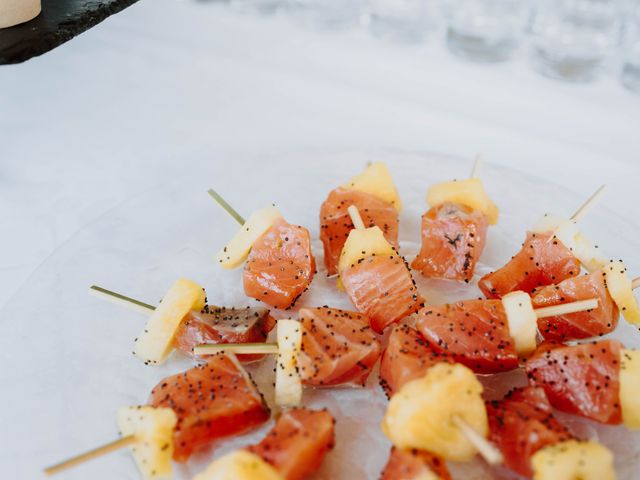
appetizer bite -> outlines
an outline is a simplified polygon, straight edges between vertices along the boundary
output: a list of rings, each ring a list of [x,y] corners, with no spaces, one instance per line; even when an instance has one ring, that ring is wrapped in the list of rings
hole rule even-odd
[[[175,282],[165,295],[157,307],[106,289],[94,285],[90,287],[90,292],[101,297],[141,310],[150,315],[142,332],[134,341],[134,354],[147,364],[162,364],[175,348],[187,355],[193,355],[194,346],[203,343],[231,343],[264,342],[275,323],[267,308],[244,308],[211,306],[206,304],[206,295],[203,287],[191,280],[182,278]],[[242,355],[238,357],[243,361],[252,361],[262,357],[254,355]]]
[[[628,276],[624,264],[620,261],[612,261],[605,266],[591,273],[567,279],[557,284],[539,288],[532,293],[532,302],[535,308],[557,305],[562,303],[592,298],[598,298],[598,306],[591,310],[569,313],[538,320],[538,328],[545,340],[563,341],[601,336],[611,332],[617,327],[620,311],[629,323],[640,325],[640,309],[633,293],[634,283]]]
[[[240,231],[217,253],[217,260],[222,267],[229,269],[237,268],[244,263],[243,284],[247,296],[257,299],[275,308],[286,309],[291,307],[308,288],[316,271],[315,261],[311,249],[311,240],[309,232],[306,228],[288,223],[274,205],[255,211],[246,221],[225,202],[221,202],[218,194],[211,190],[208,192],[228,211],[233,211],[232,216],[238,220],[241,225]]]
[[[498,219],[498,209],[488,196],[482,183],[476,176],[480,161],[477,156],[471,178],[464,180],[455,180],[434,185],[430,187],[427,193],[427,202],[431,208],[422,216],[422,246],[420,252],[411,264],[412,269],[420,271],[425,277],[456,280],[468,283],[472,279],[478,259],[481,255],[485,245],[488,226],[496,224]]]
[[[184,462],[196,451],[221,439],[249,431],[266,422],[270,416],[270,412],[250,376],[232,354],[220,353],[208,359],[206,363],[194,367],[182,373],[168,377],[157,384],[152,391],[147,406],[122,407],[118,412],[118,425],[122,435],[120,439],[46,469],[44,473],[53,474],[125,446],[130,446],[141,474],[144,480],[173,479],[171,459],[177,462]]]
[[[219,353],[208,358],[206,363],[200,364],[182,373],[165,378],[154,387],[149,398],[149,404],[157,408],[171,408],[177,414],[177,423],[173,433],[174,439],[174,460],[184,462],[197,450],[220,439],[252,430],[267,421],[270,416],[270,411],[250,376],[244,369],[233,354]]]
[[[502,463],[502,454],[487,440],[488,432],[487,412],[481,395],[483,388],[472,371],[460,364],[438,363],[431,367],[423,377],[410,381],[401,387],[391,398],[382,423],[382,430],[395,446],[402,449],[413,449],[430,452],[447,460],[458,461],[470,461],[479,453],[491,464]]]
[[[603,186],[580,207],[569,220],[554,215],[546,214],[528,234],[520,251],[501,268],[482,277],[477,285],[488,298],[499,298],[512,291],[521,290],[531,294],[536,288],[560,282],[568,278],[579,275],[582,264],[591,272],[603,267],[607,262],[596,249],[578,230],[577,224],[604,191],[606,186]]]
[[[340,281],[355,308],[369,318],[374,332],[381,333],[389,325],[416,311],[425,303],[420,295],[408,267],[402,258],[385,238],[381,229],[376,226],[366,228],[355,206],[349,206],[348,211],[356,228],[351,230],[340,255],[339,268]]]
[[[539,480],[589,479],[594,480],[614,480],[613,455],[607,448],[595,441],[582,441],[575,439],[568,429],[553,416],[552,409],[542,389],[530,387],[513,390],[503,400],[486,402],[489,421],[490,439],[502,452],[506,466],[523,477]]]
[[[169,480],[173,478],[173,466],[171,461],[174,453],[174,445],[173,434],[177,419],[175,412],[168,408],[156,408],[144,405],[121,407],[117,413],[117,422],[121,438],[44,469],[46,475],[56,474],[90,460],[125,447],[130,447],[134,459],[143,480]]]
[[[402,206],[395,185],[385,164],[381,162],[371,164],[360,174],[339,187],[331,191],[321,207],[320,214],[320,237],[324,247],[324,263],[329,276],[337,274],[340,255],[350,231],[355,228],[347,210],[349,206],[354,205],[361,213],[364,224],[368,227],[376,226],[380,228],[385,238],[394,248],[398,249],[398,217]]]
[[[530,296],[524,292],[516,291],[506,295],[500,300],[484,299],[461,301],[451,304],[425,307],[417,313],[416,327],[435,351],[448,355],[477,373],[487,374],[511,370],[518,367],[520,358],[528,355],[536,349],[537,327],[538,319],[567,312],[573,312],[594,309],[599,305],[597,299],[591,299],[557,305],[552,307],[534,309]]]
[[[260,443],[228,454],[215,461],[203,472],[196,476],[193,480],[303,480],[316,471],[321,465],[327,453],[334,447],[334,419],[327,410],[315,410],[298,408],[285,411],[278,419],[275,425]]]
[[[561,411],[581,416],[601,423],[614,425],[623,423],[627,428],[636,429],[640,427],[640,352],[627,349],[617,340],[603,340],[594,342],[570,346],[561,344],[542,344],[526,362],[525,367],[530,384],[541,387],[545,392],[552,406]]]
[[[278,355],[275,386],[275,403],[280,406],[299,406],[302,400],[302,385],[313,387],[332,387],[342,385],[350,385],[363,386],[380,355],[381,348],[378,338],[369,326],[369,320],[359,313],[325,307],[303,308],[299,310],[299,321],[288,319],[277,320],[277,343],[257,344],[227,344],[201,345],[195,348],[198,355],[222,351],[232,351],[238,353],[262,353]]]

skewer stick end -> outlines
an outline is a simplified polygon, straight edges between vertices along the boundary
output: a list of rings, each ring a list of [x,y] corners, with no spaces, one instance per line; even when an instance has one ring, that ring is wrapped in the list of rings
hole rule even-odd
[[[352,205],[348,207],[348,212],[354,225],[356,229],[360,230],[364,230],[366,228],[361,216],[356,206]]]
[[[485,461],[491,465],[497,465],[503,463],[503,455],[493,444],[477,432],[460,417],[456,415],[452,418],[453,422],[460,431],[475,448]]]

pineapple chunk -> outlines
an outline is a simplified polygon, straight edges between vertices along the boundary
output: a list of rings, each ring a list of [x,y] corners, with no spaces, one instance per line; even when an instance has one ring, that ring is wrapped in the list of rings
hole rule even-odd
[[[535,233],[543,233],[552,231],[558,239],[568,248],[572,251],[575,256],[588,271],[592,272],[603,267],[608,261],[580,232],[576,222],[553,214],[545,214],[534,226],[532,230]]]
[[[603,270],[605,274],[607,288],[609,293],[622,313],[626,321],[636,325],[640,325],[640,308],[634,294],[632,287],[632,281],[626,273],[626,268],[621,261],[615,261],[608,264]]]
[[[537,325],[537,318],[529,295],[521,291],[515,291],[505,295],[502,299],[503,307],[506,313],[510,335],[514,340],[516,350],[520,356],[525,356],[532,352],[536,347]]]
[[[302,325],[298,321],[290,319],[283,319],[277,321],[277,335],[279,352],[277,358],[277,363],[275,385],[275,401],[278,406],[283,406],[292,407],[300,405],[302,398],[302,385],[300,376],[298,370],[298,355],[301,349],[302,341]]]
[[[472,371],[460,364],[447,364],[441,363],[430,368],[424,377],[408,382],[391,398],[381,426],[386,436],[399,448],[427,450],[452,461],[467,461],[472,459],[477,451],[452,420],[457,416],[465,422],[481,436],[486,437],[488,433],[488,425],[486,409],[481,395],[483,388]]]
[[[270,229],[274,222],[282,216],[275,206],[271,206],[255,211],[245,222],[233,238],[217,254],[216,259],[224,268],[233,269],[239,266],[246,260],[253,245],[257,239]]]
[[[619,395],[623,421],[626,427],[630,429],[640,429],[640,384],[638,380],[640,379],[640,351],[635,351],[626,349],[622,349],[620,353],[620,360]]]
[[[569,440],[545,447],[537,451],[531,458],[531,463],[534,471],[533,480],[615,480],[616,476],[613,465],[613,455],[606,447],[596,441],[587,441]]]
[[[375,255],[388,256],[393,255],[397,255],[390,243],[386,240],[382,231],[379,227],[374,226],[366,229],[355,229],[351,230],[342,250],[339,261],[338,270],[339,272],[343,271],[350,266],[356,264],[360,260]]]
[[[402,204],[392,178],[385,164],[381,162],[376,162],[371,164],[360,174],[352,178],[346,183],[341,186],[344,188],[358,190],[376,196],[382,200],[390,203],[400,212],[402,208]]]
[[[491,200],[485,190],[481,181],[477,178],[470,178],[470,179],[450,181],[432,185],[427,192],[427,203],[431,206],[435,206],[447,202],[452,202],[465,205],[475,210],[479,210],[487,215],[490,224],[496,224],[499,216],[499,211],[497,207]]]
[[[192,480],[284,480],[284,478],[275,468],[258,456],[246,450],[238,450],[229,453],[211,463],[206,470],[195,476]]]
[[[192,310],[201,310],[205,304],[205,293],[203,287],[188,279],[179,279],[168,291],[158,306],[147,321],[144,330],[135,341],[134,354],[148,364],[158,364],[164,362],[173,349],[174,339],[175,334],[185,316]]]
[[[177,417],[173,410],[168,408],[156,408],[149,406],[126,406],[119,409],[117,413],[117,424],[122,436],[135,435],[135,441],[132,445],[131,449],[138,468],[145,480],[173,479],[172,458],[174,449],[173,440],[173,433],[177,421]]]

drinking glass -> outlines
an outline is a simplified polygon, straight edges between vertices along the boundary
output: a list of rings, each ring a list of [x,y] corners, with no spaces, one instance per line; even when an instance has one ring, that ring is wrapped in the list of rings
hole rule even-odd
[[[623,61],[620,79],[622,84],[627,88],[637,93],[640,93],[640,4],[636,3],[635,7],[628,12],[623,45],[622,55]]]
[[[335,30],[358,25],[364,12],[365,0],[286,0],[287,8],[292,17],[300,22],[322,30]]]
[[[230,0],[231,7],[241,12],[256,13],[264,15],[267,15],[275,13],[282,9],[284,4],[283,0]]]
[[[611,59],[615,49],[620,44],[622,19],[620,2],[615,0],[538,0],[531,26],[531,57],[535,68],[545,76],[578,82],[594,80]]]
[[[530,15],[530,2],[526,0],[450,0],[447,10],[449,18],[449,24],[447,30],[447,45],[451,52],[458,55],[471,60],[485,62],[497,62],[509,59],[518,48],[524,36],[524,31]]]
[[[434,0],[369,0],[367,7],[366,24],[369,30],[374,36],[404,42],[417,42],[422,41],[434,25],[436,16],[436,8]]]

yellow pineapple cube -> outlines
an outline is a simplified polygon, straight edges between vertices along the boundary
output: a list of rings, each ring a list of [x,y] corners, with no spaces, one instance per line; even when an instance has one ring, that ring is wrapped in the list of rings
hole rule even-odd
[[[200,285],[191,280],[182,278],[176,281],[166,294],[159,305],[147,320],[144,330],[135,341],[134,354],[148,364],[158,364],[164,362],[173,349],[175,334],[185,316],[192,310],[201,310],[205,304],[205,291]]]
[[[596,441],[587,441],[569,440],[545,447],[536,452],[530,460],[534,471],[533,480],[615,480],[616,476],[613,466],[613,455],[606,447]]]
[[[354,177],[341,186],[344,188],[358,190],[375,196],[382,200],[391,203],[399,212],[402,208],[402,204],[399,195],[389,171],[385,164],[381,162],[376,162],[371,164],[360,174]]]
[[[620,373],[619,382],[620,386],[619,395],[623,421],[626,427],[630,429],[640,429],[640,351],[622,349],[620,352]]]
[[[488,218],[490,224],[496,224],[499,216],[499,211],[497,207],[491,200],[485,190],[481,181],[477,178],[469,178],[471,179],[457,180],[432,185],[427,192],[427,203],[431,206],[436,206],[448,202],[459,203],[484,213]]]
[[[392,256],[397,254],[391,245],[386,239],[381,229],[376,226],[364,229],[355,229],[351,230],[341,252],[338,268],[339,273],[347,268],[358,263],[362,259],[375,255],[384,256]]]
[[[167,480],[173,478],[172,458],[174,449],[173,440],[173,434],[177,419],[176,415],[172,409],[166,408],[156,408],[149,406],[126,406],[119,409],[117,413],[117,422],[120,432],[123,437],[134,435],[136,440],[131,446],[132,453],[144,480]]]
[[[632,281],[626,272],[626,268],[623,263],[619,261],[615,261],[608,264],[603,270],[605,274],[606,282],[608,291],[611,296],[620,310],[626,321],[635,325],[640,325],[640,308],[634,294],[632,287]]]
[[[516,291],[506,294],[501,300],[507,317],[510,336],[513,338],[517,353],[521,356],[525,356],[532,352],[536,349],[537,325],[537,318],[529,295],[521,291]]]
[[[274,222],[283,217],[275,206],[270,206],[253,212],[235,235],[217,254],[216,259],[222,267],[229,269],[233,269],[239,266],[246,260],[253,245],[257,239],[270,229]]]
[[[391,398],[382,425],[382,431],[398,448],[426,450],[453,461],[467,461],[473,458],[477,452],[474,446],[461,431],[455,422],[456,417],[463,421],[479,435],[486,438],[488,431],[488,423],[485,405],[481,395],[483,388],[472,371],[461,364],[448,364],[443,363],[435,365],[428,370],[425,376],[407,383]]]
[[[302,346],[302,327],[299,321],[289,319],[282,319],[277,322],[278,355],[277,357],[275,387],[275,401],[278,406],[285,406],[289,407],[300,406],[302,399],[302,385],[301,378],[298,371],[298,356]]]
[[[279,474],[277,470],[260,457],[246,450],[238,450],[229,453],[211,463],[206,470],[195,476],[192,480],[284,480],[283,476]]]

